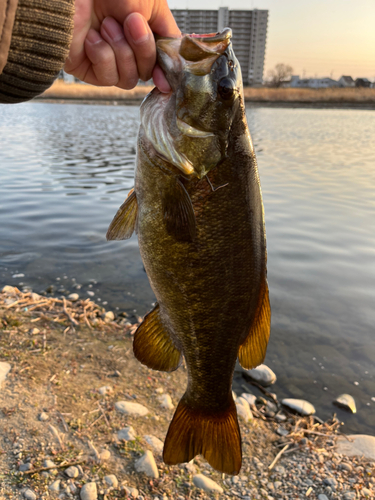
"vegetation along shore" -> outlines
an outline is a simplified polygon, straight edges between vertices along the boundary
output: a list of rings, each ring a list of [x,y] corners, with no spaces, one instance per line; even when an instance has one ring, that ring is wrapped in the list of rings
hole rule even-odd
[[[346,106],[361,107],[375,109],[375,88],[329,88],[325,89],[287,88],[263,88],[248,87],[244,89],[245,100],[250,103],[265,105],[281,105],[296,106],[300,105],[321,106]],[[43,101],[87,101],[95,103],[116,104],[139,104],[153,87],[141,85],[131,90],[124,90],[113,87],[96,87],[84,84],[68,84],[59,80],[41,96],[36,100]]]
[[[162,462],[162,446],[175,405],[181,396],[186,384],[186,370],[184,366],[170,374],[150,370],[135,360],[132,351],[132,338],[141,318],[130,320],[126,313],[107,311],[89,298],[83,299],[76,293],[57,297],[47,294],[43,295],[5,285],[0,295],[0,499],[23,499],[72,498],[86,500],[123,498],[143,500],[167,500],[240,498],[244,500],[331,499],[350,500],[375,497],[375,436],[346,436],[344,428],[335,416],[325,422],[315,415],[309,403],[295,400],[279,402],[269,385],[274,375],[270,369],[264,368],[257,373],[243,373],[243,393],[235,395],[241,427],[244,462],[239,475],[233,477],[217,473],[200,456],[187,464],[169,467]],[[264,396],[258,398],[251,393],[254,387],[260,388]]]

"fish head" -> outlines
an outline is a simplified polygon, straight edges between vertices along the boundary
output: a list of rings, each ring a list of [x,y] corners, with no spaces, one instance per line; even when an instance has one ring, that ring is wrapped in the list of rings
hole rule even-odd
[[[185,159],[192,168],[188,175],[202,178],[225,158],[231,128],[241,102],[242,88],[242,79],[240,66],[232,48],[231,39],[232,31],[226,27],[221,33],[205,35],[185,35],[180,38],[159,38],[156,43],[159,63],[172,89],[170,101],[166,109],[166,125],[173,140],[173,146],[180,157]]]

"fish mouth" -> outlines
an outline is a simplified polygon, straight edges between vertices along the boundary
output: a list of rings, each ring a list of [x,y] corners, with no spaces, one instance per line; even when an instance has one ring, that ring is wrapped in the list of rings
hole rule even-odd
[[[212,132],[197,129],[177,117],[176,122],[178,129],[186,136],[193,138],[204,138],[213,137],[215,134]]]

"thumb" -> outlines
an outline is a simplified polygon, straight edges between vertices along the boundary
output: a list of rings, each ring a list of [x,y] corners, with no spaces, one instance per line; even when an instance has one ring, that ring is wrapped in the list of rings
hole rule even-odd
[[[182,34],[170,10],[166,1],[161,1],[158,6],[155,10],[149,22],[149,26],[154,33],[166,37],[178,37]]]

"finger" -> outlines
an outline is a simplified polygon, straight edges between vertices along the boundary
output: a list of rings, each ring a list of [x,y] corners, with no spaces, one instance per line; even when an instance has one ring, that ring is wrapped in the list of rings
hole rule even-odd
[[[154,13],[149,22],[150,27],[153,32],[161,36],[170,37],[177,37],[181,36],[181,32],[170,10],[166,1],[161,1],[163,2],[159,2],[159,7]]]
[[[87,72],[84,81],[95,85],[108,86],[112,86],[117,84],[119,80],[119,76],[116,63],[115,55],[111,47],[101,36],[96,30],[90,29],[86,37],[85,44],[85,50],[87,57],[91,62],[91,66]]]
[[[171,90],[171,88],[160,66],[156,65],[154,68],[152,77],[155,85],[161,92],[165,93],[169,93]]]
[[[119,79],[117,86],[124,89],[132,89],[137,85],[139,78],[136,60],[132,49],[126,40],[121,26],[115,19],[108,17],[103,20],[101,28],[101,34],[104,39],[111,47],[114,53],[116,61],[117,69],[119,75]]]
[[[154,37],[150,28],[146,20],[141,14],[134,12],[127,16],[124,23],[124,31],[126,38],[134,53],[140,78],[145,81],[150,80],[156,61],[156,50]]]

